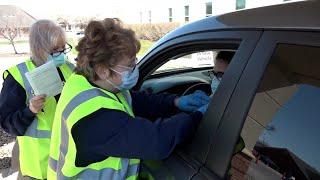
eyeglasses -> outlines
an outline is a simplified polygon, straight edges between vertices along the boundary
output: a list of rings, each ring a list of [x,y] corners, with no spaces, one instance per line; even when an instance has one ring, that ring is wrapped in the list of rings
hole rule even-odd
[[[212,71],[213,75],[219,80],[221,81],[222,78],[224,74],[224,72],[218,72]]]
[[[115,66],[122,68],[126,70],[130,70],[128,71],[133,72],[135,69],[137,65],[138,60],[135,56],[134,61],[134,66],[130,66],[118,65]]]
[[[72,46],[71,45],[67,43],[64,49],[60,51],[57,51],[50,53],[51,56],[56,57],[62,54],[63,52],[65,54],[70,52],[72,50]]]
[[[121,65],[118,65],[116,66],[124,69],[129,70],[129,72],[133,72],[135,70],[136,66],[135,64],[133,67],[129,67]]]

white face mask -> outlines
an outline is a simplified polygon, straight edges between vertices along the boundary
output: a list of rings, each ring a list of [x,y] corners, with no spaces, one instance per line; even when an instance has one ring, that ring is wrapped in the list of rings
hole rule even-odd
[[[122,81],[120,85],[116,85],[116,84],[107,79],[108,82],[117,89],[121,91],[128,90],[135,86],[139,78],[139,71],[137,67],[136,67],[132,70],[133,69],[125,66],[117,65],[122,68],[131,69],[123,72],[120,72],[116,70],[111,68],[111,70],[121,75],[121,79]]]

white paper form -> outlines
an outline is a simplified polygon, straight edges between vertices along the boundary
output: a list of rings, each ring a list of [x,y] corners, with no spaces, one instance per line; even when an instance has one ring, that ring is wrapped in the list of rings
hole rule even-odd
[[[61,93],[63,87],[63,83],[56,68],[56,67],[52,61],[47,62],[49,63],[44,64],[25,74],[28,81],[29,81],[30,85],[32,88],[35,95],[47,94],[47,97],[52,97]]]

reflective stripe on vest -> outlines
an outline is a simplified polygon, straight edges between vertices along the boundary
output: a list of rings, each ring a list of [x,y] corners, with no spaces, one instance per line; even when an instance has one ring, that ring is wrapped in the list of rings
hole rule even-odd
[[[39,130],[37,129],[38,125],[38,119],[36,116],[35,118],[31,124],[27,129],[24,135],[25,136],[27,136],[35,138],[50,138],[51,136],[51,131],[47,130]]]
[[[31,124],[28,128],[24,135],[25,136],[27,136],[35,138],[50,138],[51,134],[51,131],[47,130],[38,130],[37,128],[38,124],[38,120],[36,116],[35,118]],[[26,92],[26,103],[27,101],[28,103],[32,96],[33,98],[32,88],[30,84],[25,75],[28,71],[28,69],[26,63],[21,63],[17,65],[17,67],[20,73],[23,80],[24,87]]]
[[[38,130],[37,128],[38,124],[38,120],[39,119],[35,118],[32,123],[28,128],[24,136],[27,136],[37,138],[50,138],[51,134],[51,131],[45,130]],[[33,95],[33,91],[31,86],[25,75],[25,73],[29,72],[26,63],[21,63],[17,65],[17,67],[21,75],[26,93],[26,102],[30,102],[29,101]],[[66,62],[66,64],[71,71],[74,69],[74,65],[72,63]]]
[[[85,90],[77,95],[68,103],[66,107],[62,113],[61,122],[61,135],[60,148],[59,161],[54,160],[53,158],[49,157],[49,166],[57,175],[57,179],[62,180],[71,178],[75,178],[75,177],[67,177],[63,175],[62,170],[65,163],[65,157],[68,151],[69,141],[69,137],[67,124],[67,120],[69,116],[76,107],[85,102],[89,100],[98,96],[114,99],[102,91],[98,89],[94,88],[94,89]],[[121,158],[121,163],[122,167],[119,171],[112,168],[104,168],[99,170],[89,169],[85,169],[75,176],[77,178],[84,179],[96,179],[93,177],[98,177],[98,179],[124,179],[127,177],[132,176],[137,174],[139,168],[139,164],[131,164],[129,159]]]
[[[33,95],[32,93],[32,89],[30,84],[25,75],[25,73],[29,72],[28,71],[28,67],[27,69],[26,63],[21,63],[17,65],[17,67],[20,73],[23,80],[24,87],[26,92],[27,97],[25,98],[27,99],[26,102],[30,102],[29,101]]]
[[[100,170],[88,169],[85,170],[77,175],[77,179],[99,179],[103,180],[124,179],[128,177],[136,175],[139,170],[139,164],[134,164],[136,165],[132,165],[127,169],[115,170],[111,168],[105,168]],[[57,161],[50,157],[49,158],[49,167],[53,170],[58,168],[58,163]],[[130,159],[121,158],[121,163],[122,167],[128,167]],[[67,177],[65,176],[61,173],[57,173],[57,179],[62,180],[68,180],[73,178],[71,177]],[[94,178],[94,177],[98,177],[99,178]]]
[[[43,179],[47,178],[47,168],[49,152],[51,132],[51,127],[52,127],[50,123],[52,119],[54,115],[56,105],[56,101],[53,96],[46,100],[45,104],[44,111],[36,115],[32,122],[28,127],[24,135],[17,137],[20,149],[19,155],[20,169],[22,175],[32,177],[32,178]],[[7,78],[9,72],[18,84],[25,89],[26,96],[26,105],[32,99],[33,95],[32,87],[24,74],[36,68],[30,59],[26,61],[8,69],[4,74],[4,78]],[[60,69],[63,74],[63,77],[68,78],[73,71],[68,69],[72,66],[62,65]]]
[[[69,62],[64,63],[68,66],[71,71],[73,71],[75,68],[74,64],[73,64]]]

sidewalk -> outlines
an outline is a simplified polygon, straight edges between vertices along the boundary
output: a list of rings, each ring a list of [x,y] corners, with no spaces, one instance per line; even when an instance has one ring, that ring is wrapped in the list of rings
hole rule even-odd
[[[0,56],[4,54],[14,54],[14,50],[11,44],[0,44]],[[16,43],[15,46],[18,53],[26,53],[30,51],[30,48],[28,43]]]
[[[10,143],[2,145],[0,148],[0,179],[4,179],[13,180],[17,179],[18,173],[19,172],[11,172],[10,165],[11,167],[11,164],[12,150],[15,142],[10,142]],[[2,140],[3,140],[2,136],[1,139]]]

